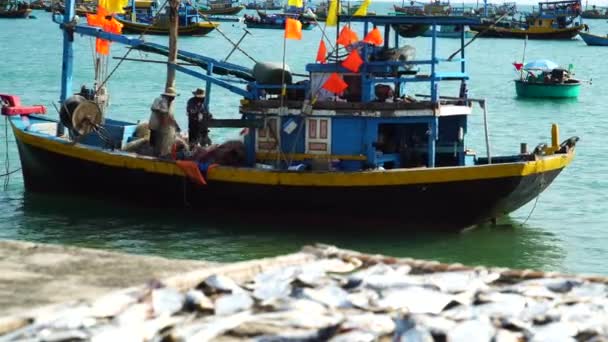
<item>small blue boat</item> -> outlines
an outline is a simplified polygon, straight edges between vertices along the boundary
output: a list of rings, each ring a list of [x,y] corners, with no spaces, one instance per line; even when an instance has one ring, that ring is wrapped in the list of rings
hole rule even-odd
[[[590,46],[608,46],[608,35],[604,36],[600,36],[581,32],[579,34],[586,44]]]

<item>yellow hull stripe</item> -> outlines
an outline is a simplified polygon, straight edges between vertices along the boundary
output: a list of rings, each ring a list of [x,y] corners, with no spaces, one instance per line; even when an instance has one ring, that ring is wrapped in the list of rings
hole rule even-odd
[[[265,185],[350,187],[355,186],[387,186],[452,182],[524,176],[561,169],[567,166],[572,160],[574,156],[574,150],[567,154],[556,154],[543,157],[535,161],[459,167],[421,168],[378,171],[352,172],[294,172],[220,166],[209,169],[207,179],[211,184],[215,181]],[[152,173],[185,177],[183,171],[172,161],[159,160],[155,158],[126,154],[118,154],[92,149],[76,144],[66,144],[33,134],[25,132],[13,126],[16,138],[23,143],[55,153],[96,163],[109,166],[141,170]]]

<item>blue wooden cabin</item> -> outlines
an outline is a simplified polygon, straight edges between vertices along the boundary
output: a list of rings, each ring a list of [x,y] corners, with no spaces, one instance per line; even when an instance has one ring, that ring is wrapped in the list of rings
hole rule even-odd
[[[263,120],[265,124],[245,137],[249,164],[261,163],[280,168],[303,164],[309,169],[315,169],[315,160],[330,160],[329,168],[347,171],[381,168],[457,166],[473,163],[474,156],[466,154],[464,137],[467,129],[467,117],[471,112],[471,106],[467,99],[467,79],[464,45],[464,29],[461,39],[461,53],[450,61],[437,56],[437,41],[435,33],[430,39],[431,57],[392,61],[380,60],[379,55],[388,49],[400,46],[400,38],[392,26],[418,24],[431,25],[434,34],[438,25],[453,25],[462,26],[478,23],[478,19],[459,17],[442,17],[371,16],[367,17],[347,17],[351,23],[362,22],[364,36],[374,27],[384,28],[384,46],[377,47],[364,43],[359,48],[364,62],[358,74],[341,67],[339,61],[325,64],[313,63],[306,66],[310,78],[300,84],[288,86],[288,98],[281,101],[279,94],[272,95],[280,86],[252,82],[249,87],[255,96],[243,102],[240,110],[246,120]],[[338,72],[349,86],[343,96],[337,97],[319,90],[324,80],[333,72]],[[426,96],[413,100],[414,94],[408,89],[414,82],[428,85]],[[457,94],[439,94],[442,82],[459,82]],[[440,72],[440,64],[457,63],[457,72]],[[379,94],[379,90],[390,88],[394,95]],[[430,73],[420,74],[417,69],[426,65]]]

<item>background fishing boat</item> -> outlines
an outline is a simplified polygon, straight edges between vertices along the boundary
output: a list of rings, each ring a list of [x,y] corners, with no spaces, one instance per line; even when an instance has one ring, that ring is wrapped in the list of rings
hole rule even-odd
[[[597,5],[593,5],[591,9],[586,9],[582,12],[581,17],[587,19],[608,19],[608,8],[600,8],[595,6]]]
[[[240,4],[239,0],[210,0],[206,2],[198,5],[200,13],[207,15],[235,15],[242,11],[246,7]]]
[[[0,1],[0,18],[14,19],[23,18],[27,18],[31,15],[32,10],[26,2],[9,0],[10,1]]]
[[[484,24],[471,26],[472,30],[483,33],[480,37],[506,38],[533,39],[573,39],[585,28],[580,17],[581,11],[581,5],[580,0],[570,0],[565,1],[543,2],[539,3],[539,11],[529,15],[522,21],[511,18],[496,22],[496,19],[484,19]]]
[[[443,25],[438,27],[437,28],[436,36],[440,38],[461,38],[460,28],[456,26]],[[464,35],[465,38],[471,38],[475,36],[476,32],[471,30],[467,25],[463,28],[465,32]],[[426,37],[432,37],[433,34],[432,29],[428,28],[421,36]]]
[[[584,32],[580,32],[579,35],[587,45],[592,46],[608,46],[608,35],[601,36],[588,33]]]
[[[166,8],[160,9],[158,13],[153,9],[151,1],[141,1],[138,8],[136,2],[136,12],[135,21],[133,21],[132,10],[121,16],[116,16],[117,20],[123,25],[123,32],[135,34],[165,35],[169,35],[169,15]],[[179,34],[186,36],[200,36],[205,35],[214,30],[220,24],[211,22],[200,15],[195,7],[188,5],[182,5],[178,11]]]
[[[285,28],[285,21],[289,18],[299,20],[301,23],[303,30],[312,30],[315,25],[314,21],[301,14],[281,13],[268,13],[258,10],[258,17],[246,14],[244,17],[244,22],[247,28],[266,29],[277,29],[281,30]]]
[[[546,60],[537,60],[526,64],[520,69],[521,77],[515,80],[515,87],[517,96],[535,98],[575,98],[579,96],[581,83],[579,80],[572,78],[572,74],[568,70],[560,68],[556,63]]]
[[[246,4],[245,7],[246,9],[255,10],[279,10],[283,9],[283,6],[280,0],[265,0],[259,1],[255,0]]]

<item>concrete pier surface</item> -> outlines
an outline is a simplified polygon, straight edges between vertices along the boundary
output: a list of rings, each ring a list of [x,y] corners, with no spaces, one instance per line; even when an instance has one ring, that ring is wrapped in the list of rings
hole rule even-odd
[[[155,256],[135,255],[93,249],[7,240],[2,240],[0,244],[0,317],[16,314],[37,307],[79,299],[90,300],[117,289],[138,285],[150,280],[164,278],[186,272],[207,267],[214,264],[208,262],[189,260],[173,260]]]

